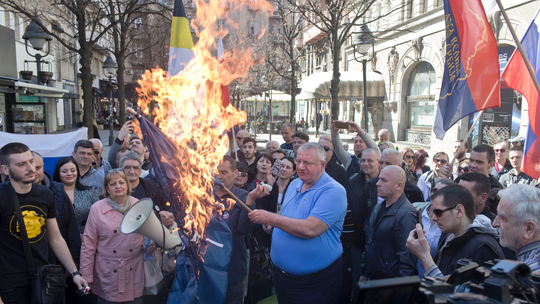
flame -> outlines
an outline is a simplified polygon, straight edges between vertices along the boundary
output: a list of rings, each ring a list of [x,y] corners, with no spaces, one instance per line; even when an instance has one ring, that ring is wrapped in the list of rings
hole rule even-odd
[[[172,157],[182,175],[175,181],[174,189],[180,189],[176,193],[182,193],[175,198],[169,198],[172,205],[183,211],[183,229],[194,238],[201,238],[215,211],[220,215],[225,209],[224,205],[215,201],[213,195],[213,179],[217,172],[217,167],[228,150],[229,142],[225,132],[233,126],[243,124],[246,120],[246,113],[231,106],[222,107],[221,85],[228,85],[232,81],[238,79],[248,79],[248,70],[258,62],[253,58],[251,48],[239,43],[233,50],[226,50],[222,59],[218,62],[213,52],[217,49],[217,37],[227,35],[229,30],[217,27],[218,20],[225,20],[229,27],[239,27],[239,23],[232,18],[233,14],[242,10],[248,5],[260,13],[269,14],[273,9],[272,5],[265,0],[198,0],[197,5],[197,14],[191,25],[199,38],[193,49],[195,56],[180,73],[172,77],[167,77],[166,72],[160,69],[146,71],[139,82],[140,88],[138,88],[139,104],[145,113],[154,115],[154,122],[176,145],[179,155],[157,155],[153,161],[170,161]]]

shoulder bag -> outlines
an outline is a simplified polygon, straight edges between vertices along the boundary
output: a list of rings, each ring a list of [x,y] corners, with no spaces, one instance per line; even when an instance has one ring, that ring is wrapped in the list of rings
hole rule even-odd
[[[66,277],[64,269],[60,266],[56,264],[51,264],[42,266],[35,268],[27,233],[26,228],[17,196],[11,184],[9,187],[11,194],[11,199],[13,203],[19,226],[21,239],[22,241],[31,281],[32,304],[65,304],[65,291]],[[54,258],[51,252],[51,258]]]

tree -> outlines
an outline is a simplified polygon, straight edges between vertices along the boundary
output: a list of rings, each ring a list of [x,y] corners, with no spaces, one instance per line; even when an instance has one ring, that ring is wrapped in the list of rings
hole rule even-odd
[[[355,1],[347,0],[302,0],[300,3],[295,0],[287,0],[289,4],[293,5],[302,16],[304,20],[326,34],[332,58],[332,68],[333,76],[331,82],[331,102],[332,120],[337,120],[339,111],[338,100],[340,76],[339,66],[342,46],[347,42],[355,26],[376,21],[382,18],[390,16],[394,12],[401,9],[411,3],[413,0],[407,0],[403,2],[401,6],[397,6],[389,10],[387,13],[374,17],[367,18],[371,8],[377,1],[375,0],[359,0]]]
[[[143,52],[147,49],[153,47],[162,41],[155,40],[145,45],[137,45],[136,49],[131,48],[133,42],[139,35],[143,35],[144,31],[137,27],[137,23],[141,23],[146,30],[153,33],[155,29],[150,22],[144,22],[156,18],[168,21],[168,27],[170,32],[170,14],[167,14],[168,8],[156,2],[135,0],[108,0],[107,11],[107,18],[112,25],[113,48],[111,51],[115,56],[118,65],[117,72],[117,80],[119,92],[119,107],[120,125],[124,124],[126,111],[125,94],[125,77],[124,73],[126,68],[125,62],[128,57],[138,52]],[[159,47],[164,48],[164,43]]]
[[[91,62],[92,64],[92,52],[95,50],[98,43],[104,36],[115,24],[107,22],[103,3],[90,0],[79,0],[75,1],[65,0],[36,1],[30,0],[0,0],[0,4],[9,11],[23,15],[30,20],[35,22],[42,27],[45,32],[57,39],[67,50],[77,53],[79,57],[84,104],[83,109],[85,114],[83,117],[84,126],[88,128],[88,136],[93,138],[93,104]],[[66,28],[73,27],[75,32],[72,34],[53,31],[46,26],[51,23],[59,23]],[[75,38],[79,45],[73,45],[72,41]]]
[[[289,82],[289,92],[291,95],[291,104],[289,116],[290,122],[294,123],[296,111],[296,94],[298,86],[298,80],[297,76],[299,68],[298,61],[301,56],[299,50],[295,47],[299,36],[304,30],[306,22],[303,21],[300,14],[296,10],[294,6],[287,2],[282,0],[276,1],[276,9],[272,18],[277,18],[281,19],[281,25],[278,27],[275,26],[270,28],[268,39],[278,48],[268,48],[269,52],[266,57],[269,66],[281,77]]]

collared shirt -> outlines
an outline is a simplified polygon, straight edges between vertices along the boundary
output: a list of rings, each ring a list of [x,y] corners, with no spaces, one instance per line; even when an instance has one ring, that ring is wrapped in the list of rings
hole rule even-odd
[[[527,264],[530,268],[532,273],[534,273],[540,269],[539,260],[540,262],[540,241],[538,241],[527,245],[518,250],[518,262]]]
[[[98,193],[101,194],[103,191],[103,186],[104,178],[105,176],[95,169],[91,167],[90,166],[90,170],[83,175],[79,177],[81,184],[91,187]]]
[[[515,169],[511,169],[511,170],[503,175],[499,178],[499,182],[505,187],[507,187],[512,184],[523,184],[528,185],[535,186],[537,183],[535,179],[522,172],[521,171],[518,175],[516,170]]]
[[[101,157],[101,162],[97,167],[97,171],[105,176],[112,168],[109,162],[102,159]]]
[[[272,237],[271,257],[275,265],[284,271],[296,275],[308,275],[326,268],[342,255],[342,245],[340,239],[346,208],[347,201],[345,189],[324,172],[317,182],[310,188],[303,192],[300,191],[304,183],[299,179],[292,181],[285,195],[281,211],[281,215],[291,218],[300,219],[306,219],[311,216],[323,221],[329,228],[318,236],[308,239],[296,237],[276,227],[274,229]]]

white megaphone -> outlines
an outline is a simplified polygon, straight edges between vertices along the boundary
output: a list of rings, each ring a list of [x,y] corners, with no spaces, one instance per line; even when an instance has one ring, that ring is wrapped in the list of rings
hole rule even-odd
[[[152,200],[148,198],[144,198],[134,203],[124,215],[120,225],[120,229],[123,234],[127,234],[136,233],[147,237],[155,242],[159,246],[167,250],[174,251],[177,255],[183,242],[179,236],[176,223],[173,224],[172,230],[164,226],[153,211],[153,204]]]

